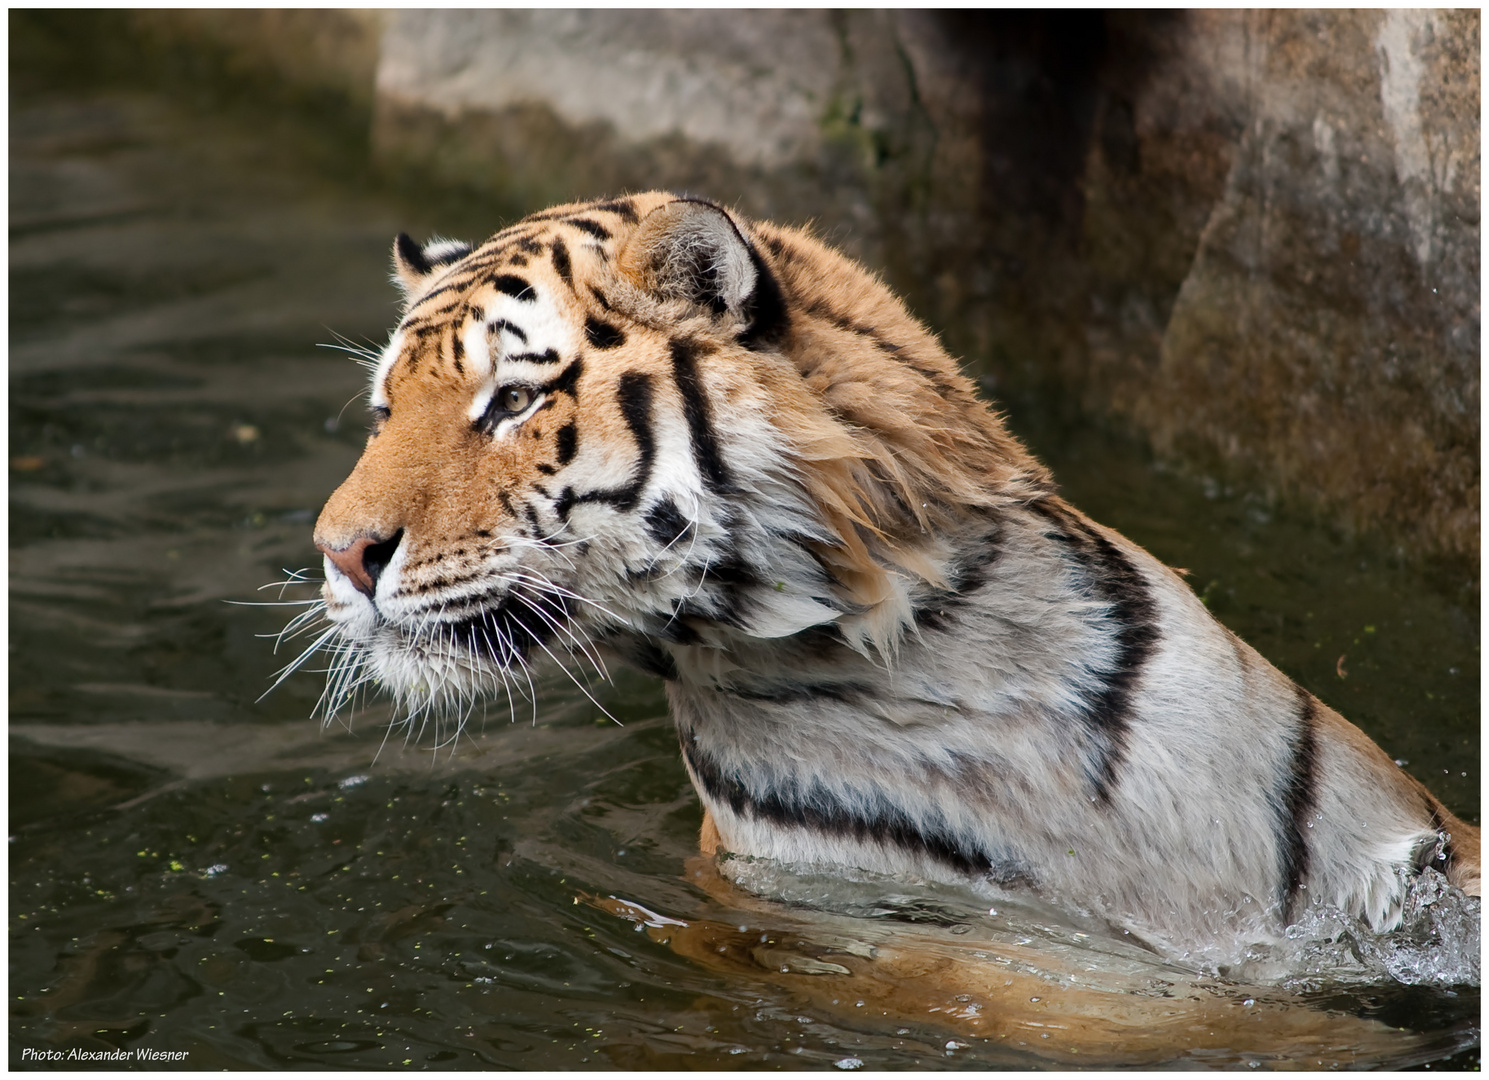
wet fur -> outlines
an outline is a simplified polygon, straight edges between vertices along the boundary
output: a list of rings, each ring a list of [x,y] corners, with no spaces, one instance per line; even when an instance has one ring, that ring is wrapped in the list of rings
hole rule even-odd
[[[1217,623],[1179,577],[1136,545],[1071,508],[929,333],[875,277],[801,231],[743,219],[706,203],[653,193],[535,214],[481,245],[397,243],[394,262],[409,305],[380,362],[371,395],[379,424],[353,474],[328,501],[315,530],[327,558],[326,601],[342,650],[339,693],[375,677],[414,711],[455,707],[512,684],[543,654],[599,665],[617,655],[665,678],[687,766],[706,809],[705,838],[736,854],[1026,890],[1177,947],[1277,932],[1311,902],[1335,905],[1382,929],[1398,921],[1408,876],[1430,862],[1475,896],[1479,893],[1479,838],[1363,735]],[[511,384],[538,395],[523,416],[495,416],[486,401]],[[356,585],[367,551],[381,559],[371,597]]]

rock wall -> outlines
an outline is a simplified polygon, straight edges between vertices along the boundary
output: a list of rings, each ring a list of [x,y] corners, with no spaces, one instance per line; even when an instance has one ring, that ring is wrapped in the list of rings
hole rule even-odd
[[[1346,526],[1381,528],[1412,553],[1476,562],[1479,524],[1479,14],[1475,11],[989,12],[614,10],[138,13],[151,35],[213,41],[246,64],[366,103],[374,153],[383,168],[416,181],[476,189],[507,217],[564,199],[659,185],[707,194],[755,215],[814,224],[828,239],[878,268],[1002,394],[1049,383],[1090,411],[1117,417],[1146,434],[1161,454],[1314,504]]]
[[[1289,12],[1194,13],[1158,35],[1164,57],[1127,97],[1119,83],[1103,100],[1103,131],[1119,124],[1122,136],[1095,139],[1086,175],[1085,242],[1092,275],[1086,389],[1090,403],[1129,415],[1170,456],[1227,459],[1273,486],[1324,505],[1352,523],[1384,525],[1413,548],[1477,557],[1479,523],[1479,18],[1477,12]],[[1145,226],[1143,205],[1166,183],[1181,189],[1172,205],[1209,206],[1183,229],[1188,264],[1174,292],[1181,251],[1130,264],[1146,237],[1165,233]]]

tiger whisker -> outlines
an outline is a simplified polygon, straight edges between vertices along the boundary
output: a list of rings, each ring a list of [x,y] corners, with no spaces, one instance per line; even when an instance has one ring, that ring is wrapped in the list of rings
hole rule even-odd
[[[605,681],[609,681],[608,673],[604,671],[603,664],[600,660],[581,644],[576,636],[539,606],[520,592],[514,590],[511,595],[533,611],[559,634],[566,634],[586,659],[588,659],[598,675]]]
[[[675,602],[670,616],[664,624],[664,628],[670,626],[678,617],[684,603],[697,595],[704,587],[707,572],[711,564],[711,555],[705,560],[699,576],[698,582],[694,589],[679,601]]]
[[[518,570],[501,572],[498,576],[508,581],[522,581],[536,585],[545,590],[590,606],[614,619],[623,626],[631,626],[630,620],[612,611],[605,605],[556,584],[540,573],[529,568],[523,568]]]
[[[536,641],[537,646],[545,652],[584,695],[606,717],[619,726],[625,726],[617,719],[602,705],[594,697],[588,690],[548,648],[540,641]]]
[[[332,626],[327,629],[307,648],[300,654],[277,672],[273,683],[255,702],[261,702],[290,676],[307,662],[309,658],[317,652],[339,632],[339,628]]]

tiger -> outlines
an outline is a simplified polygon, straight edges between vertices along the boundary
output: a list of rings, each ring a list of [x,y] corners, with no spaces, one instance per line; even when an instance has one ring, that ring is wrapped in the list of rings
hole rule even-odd
[[[703,809],[700,850],[713,857],[971,886],[992,895],[1027,895],[1170,947],[1279,934],[1321,904],[1385,930],[1399,924],[1406,889],[1429,867],[1467,895],[1480,896],[1479,836],[1367,737],[1220,624],[1180,576],[1136,544],[1076,510],[935,337],[875,274],[801,229],[755,220],[700,197],[656,191],[555,207],[526,217],[480,244],[397,236],[391,257],[405,307],[371,374],[371,431],[358,463],[321,510],[312,539],[324,558],[323,611],[334,656],[331,707],[366,685],[381,685],[409,715],[456,712],[522,686],[544,659],[626,663],[663,680],[684,763]]]

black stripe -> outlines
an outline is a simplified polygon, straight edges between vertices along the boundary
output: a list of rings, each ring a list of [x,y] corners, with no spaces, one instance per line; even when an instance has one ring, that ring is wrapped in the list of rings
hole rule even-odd
[[[611,235],[608,229],[589,218],[578,217],[565,219],[565,223],[578,229],[602,241],[610,239]]]
[[[514,249],[527,246],[527,241],[518,241],[512,238],[507,238],[502,241],[488,241],[487,245],[479,249],[464,260],[461,272],[474,278],[482,271],[499,265],[510,257]],[[540,252],[543,246],[539,244],[535,248]]]
[[[467,288],[471,284],[467,278],[446,283],[420,297],[416,305],[408,312],[400,326],[405,328],[423,323],[439,315],[447,313],[459,306],[461,301],[458,297],[447,304],[433,308],[428,307],[430,300],[442,294]]]
[[[865,701],[874,701],[875,689],[865,684],[843,683],[796,683],[792,682],[755,690],[744,689],[736,687],[725,691],[728,695],[745,700],[783,704],[829,700],[843,704],[861,707]]]
[[[681,748],[701,789],[710,799],[728,805],[736,815],[868,843],[877,843],[929,858],[968,876],[988,878],[1004,884],[1029,881],[1028,870],[1013,860],[995,860],[974,844],[967,843],[944,828],[918,826],[903,810],[876,796],[877,807],[871,814],[860,814],[841,804],[833,793],[817,782],[806,788],[768,790],[756,795],[735,775],[729,774],[684,734]]]
[[[616,199],[596,203],[590,208],[595,211],[614,213],[626,222],[634,223],[639,220],[633,201],[626,199]]]
[[[415,310],[422,311],[432,299],[448,292],[467,289],[479,278],[478,269],[467,264],[462,266],[458,270],[450,271],[443,283],[438,287],[420,296]],[[441,311],[451,310],[453,304],[436,310]]]
[[[577,449],[577,427],[572,419],[557,430],[556,437],[556,451],[558,463],[562,466],[568,465],[576,455]]]
[[[506,358],[510,361],[521,361],[538,364],[557,364],[561,358],[555,350],[550,348],[545,350],[541,353],[527,352],[512,354]]]
[[[942,394],[952,394],[956,389],[946,379],[944,373],[916,361],[911,357],[903,354],[904,347],[887,339],[874,327],[857,323],[847,316],[832,310],[824,301],[818,300],[808,305],[806,310],[809,314],[825,319],[841,329],[870,339],[878,349],[897,358],[906,367],[927,380]]]
[[[1142,671],[1161,637],[1157,628],[1158,613],[1147,584],[1139,571],[1113,544],[1071,510],[1042,498],[1029,507],[1053,525],[1044,535],[1064,545],[1069,559],[1087,574],[1092,592],[1108,604],[1109,618],[1119,626],[1115,634],[1117,656],[1100,689],[1088,696],[1082,720],[1100,741],[1100,759],[1090,778],[1098,803],[1109,805],[1125,749],[1126,733],[1131,721],[1131,700]]]
[[[1298,722],[1292,745],[1292,758],[1287,775],[1282,778],[1276,794],[1280,890],[1280,899],[1285,921],[1292,922],[1299,894],[1308,873],[1310,854],[1306,839],[1306,818],[1315,808],[1317,758],[1316,701],[1307,691],[1295,685],[1294,690],[1299,701]]]
[[[1117,636],[1119,655],[1105,687],[1091,702],[1090,719],[1112,737],[1112,750],[1106,757],[1098,798],[1108,802],[1124,748],[1126,730],[1130,722],[1131,699],[1142,670],[1158,642],[1157,612],[1146,583],[1139,572],[1111,542],[1093,530],[1088,533],[1104,572],[1097,580],[1099,593],[1110,602],[1113,615],[1120,626]]]
[[[789,255],[793,254],[781,237],[773,234],[762,237],[763,242],[775,257],[789,261]]]
[[[419,301],[415,308],[411,310],[401,325],[403,329],[430,332],[441,329],[448,320],[439,318],[462,306],[461,298],[457,297],[438,307],[427,307],[428,302],[431,297],[454,286],[443,286]]]
[[[607,643],[617,651],[629,662],[643,672],[669,680],[678,680],[679,673],[672,656],[649,639],[638,637],[628,637]]]
[[[456,279],[445,283],[421,296],[414,308],[410,311],[406,321],[417,321],[452,310],[459,301],[437,308],[425,310],[431,300],[445,293],[467,289],[472,283],[474,277],[463,274]]]
[[[633,510],[651,476],[655,455],[655,442],[652,425],[653,386],[650,374],[632,371],[622,374],[617,384],[617,399],[622,415],[636,442],[639,458],[635,475],[626,485],[577,493],[567,487],[556,502],[556,512],[565,519],[574,505],[593,502],[607,503],[622,511]]]
[[[975,594],[987,581],[991,568],[998,556],[1003,534],[1002,526],[994,521],[990,530],[978,539],[966,557],[947,571],[948,589],[935,589],[925,599],[918,602],[914,614],[916,625],[924,629],[945,630],[951,625],[955,612],[967,605]]]
[[[465,350],[461,339],[458,333],[452,333],[451,337],[452,345],[452,353],[453,365],[457,373],[463,374],[464,370],[462,360]]]
[[[691,523],[682,514],[672,499],[665,496],[646,510],[644,521],[649,535],[660,545],[667,547],[681,539],[691,527]]]
[[[515,275],[507,274],[497,274],[490,279],[490,284],[499,291],[512,296],[520,301],[529,302],[536,300],[536,293],[532,286],[524,279]]]
[[[624,332],[614,325],[591,316],[586,319],[585,330],[586,337],[590,344],[599,349],[606,350],[623,345],[627,339]]]
[[[881,346],[889,344],[874,327],[857,323],[849,317],[833,310],[827,303],[821,300],[813,300],[806,308],[808,314],[827,320],[840,329],[862,336],[868,337]]]
[[[572,266],[566,246],[561,238],[555,238],[552,247],[552,259],[554,267],[567,286],[573,290]]]
[[[710,402],[700,380],[696,362],[701,350],[693,342],[674,340],[670,344],[674,379],[681,395],[695,460],[707,487],[714,492],[729,492],[735,490],[730,475],[723,461],[712,423]]]
[[[577,402],[577,384],[583,370],[583,359],[575,359],[557,375],[536,389],[541,394],[566,393]]]
[[[524,330],[520,327],[506,319],[499,319],[489,324],[489,332],[495,333],[501,331],[505,331],[511,334],[524,344],[527,342],[527,336]]]

